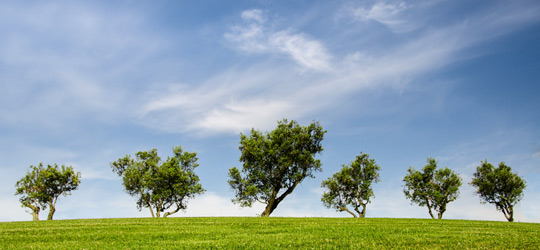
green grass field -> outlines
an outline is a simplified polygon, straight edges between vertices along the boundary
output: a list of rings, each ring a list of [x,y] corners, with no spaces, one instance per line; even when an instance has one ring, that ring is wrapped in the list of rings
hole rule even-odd
[[[98,219],[0,223],[0,249],[191,249],[195,248],[210,249],[289,249],[293,248],[308,249],[484,249],[540,249],[540,224],[457,220],[395,219],[370,218],[364,219],[340,218],[268,218],[205,217],[203,218],[171,218],[159,219],[147,218],[125,219]]]

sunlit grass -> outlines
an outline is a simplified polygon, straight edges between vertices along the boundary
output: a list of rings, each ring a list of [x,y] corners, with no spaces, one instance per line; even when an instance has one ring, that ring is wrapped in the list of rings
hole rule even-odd
[[[202,218],[171,218],[159,219],[147,218],[125,219],[101,219],[0,223],[0,249],[180,249],[207,248],[222,249],[274,249],[278,248],[287,249],[295,248],[310,249],[429,249],[538,249],[540,245],[540,224],[454,220],[396,219],[369,218],[363,219],[341,218],[309,218],[206,217]]]

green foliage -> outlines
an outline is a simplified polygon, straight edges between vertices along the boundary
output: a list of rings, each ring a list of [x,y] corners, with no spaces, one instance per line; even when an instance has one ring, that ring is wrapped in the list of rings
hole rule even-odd
[[[432,209],[438,212],[438,219],[441,219],[448,203],[454,201],[459,195],[459,188],[462,184],[462,180],[457,174],[446,167],[443,169],[437,169],[437,164],[436,160],[432,158],[428,158],[428,164],[423,168],[422,172],[417,170],[412,167],[408,168],[408,173],[403,180],[405,182],[404,191],[406,198],[411,199],[411,203],[416,203],[421,206],[427,206],[430,216],[434,219],[435,217],[432,212]]]
[[[523,197],[523,191],[526,186],[526,182],[515,173],[511,173],[511,168],[502,161],[497,168],[496,168],[485,160],[476,170],[472,181],[470,184],[477,189],[476,193],[480,196],[481,202],[495,204],[498,211],[502,211],[509,223],[513,221],[513,206],[519,202]]]
[[[33,217],[33,220],[39,220],[39,213],[41,209],[49,208],[48,220],[52,220],[56,210],[55,206],[58,199],[61,195],[66,196],[71,195],[71,191],[76,190],[80,183],[81,176],[80,172],[75,172],[71,166],[67,167],[63,165],[59,168],[57,164],[49,165],[45,168],[41,162],[38,166],[30,166],[30,169],[25,176],[16,182],[16,195],[22,195],[20,201],[23,207],[27,207],[31,209]]]
[[[172,207],[173,210],[165,213],[163,217],[170,215],[187,208],[187,200],[194,197],[197,194],[201,194],[205,191],[199,183],[199,177],[194,173],[194,169],[199,166],[197,160],[196,153],[184,152],[181,146],[173,148],[174,157],[168,157],[166,161],[162,162],[155,149],[148,151],[141,151],[137,153],[135,160],[128,155],[111,163],[112,170],[123,178],[123,184],[127,193],[133,196],[138,196],[137,207],[140,210],[145,207],[149,208],[153,217],[160,217],[162,212]],[[152,207],[156,210],[155,215]]]
[[[293,191],[295,187],[307,177],[314,177],[313,173],[322,170],[320,160],[313,159],[315,155],[323,150],[321,143],[326,132],[317,121],[307,126],[301,126],[295,121],[289,122],[285,119],[277,123],[278,127],[269,133],[264,134],[253,128],[249,137],[241,133],[240,148],[241,154],[240,161],[244,163],[241,171],[234,167],[229,170],[229,184],[235,192],[234,202],[244,206],[251,206],[256,200],[267,205],[261,216],[269,216],[282,200]]]
[[[347,205],[351,205],[357,213],[359,217],[364,218],[365,216],[367,203],[370,203],[370,198],[374,196],[372,184],[380,181],[379,176],[380,166],[376,164],[375,159],[369,159],[369,155],[361,153],[355,160],[348,165],[343,165],[341,170],[336,173],[330,178],[322,182],[322,187],[327,189],[322,196],[321,200],[326,207],[330,208],[334,208],[338,211],[345,211],[356,217],[356,215],[347,208]],[[360,207],[362,207],[362,211],[360,211]]]
[[[6,250],[13,249],[537,249],[540,244],[540,225],[532,223],[511,223],[458,220],[443,220],[369,218],[358,220],[343,218],[226,218],[207,217],[205,218],[171,218],[167,220],[155,220],[146,218],[46,221],[41,223],[23,222],[0,223],[0,249]]]

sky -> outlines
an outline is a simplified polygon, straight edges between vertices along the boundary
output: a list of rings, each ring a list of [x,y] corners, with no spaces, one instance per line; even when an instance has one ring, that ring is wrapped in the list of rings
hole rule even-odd
[[[515,221],[540,222],[540,26],[540,2],[535,0],[495,1],[472,0],[384,1],[318,1],[314,0],[266,1],[9,1],[0,4],[0,221],[24,221],[33,219],[15,197],[15,184],[31,166],[39,163],[69,165],[82,173],[82,184],[69,196],[59,198],[54,219],[150,217],[149,210],[136,210],[136,198],[125,193],[120,177],[111,171],[110,163],[124,156],[155,148],[163,159],[172,154],[172,147],[181,145],[188,152],[197,152],[200,166],[195,170],[207,192],[189,201],[187,210],[173,216],[257,216],[264,210],[263,203],[244,209],[231,202],[235,195],[227,183],[229,168],[241,167],[239,146],[240,134],[251,130],[270,131],[283,119],[295,120],[304,126],[316,120],[328,131],[322,143],[324,151],[316,156],[322,163],[323,171],[304,181],[278,207],[271,216],[318,217],[347,217],[351,215],[325,208],[320,201],[322,193],[321,183],[362,152],[370,155],[381,167],[380,182],[373,186],[375,196],[367,208],[367,217],[430,218],[426,208],[411,204],[403,194],[403,179],[409,167],[422,168],[430,156],[459,174],[463,180],[459,198],[448,206],[443,218],[505,221],[504,215],[491,204],[482,204],[469,183],[477,166],[485,160],[495,165],[503,161],[528,182],[524,197],[515,207]],[[39,218],[46,219],[47,211],[43,211]]]

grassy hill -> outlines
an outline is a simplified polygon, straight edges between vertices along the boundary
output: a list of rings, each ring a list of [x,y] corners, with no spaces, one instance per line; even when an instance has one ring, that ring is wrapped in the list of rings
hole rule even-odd
[[[402,219],[369,218],[363,219],[341,218],[313,218],[205,217],[203,218],[169,218],[163,219],[141,218],[119,219],[97,219],[0,223],[0,249],[161,249],[191,249],[195,248],[212,249],[289,249],[293,248],[310,249],[379,249],[383,248],[404,249],[540,249],[540,224],[454,220]]]

